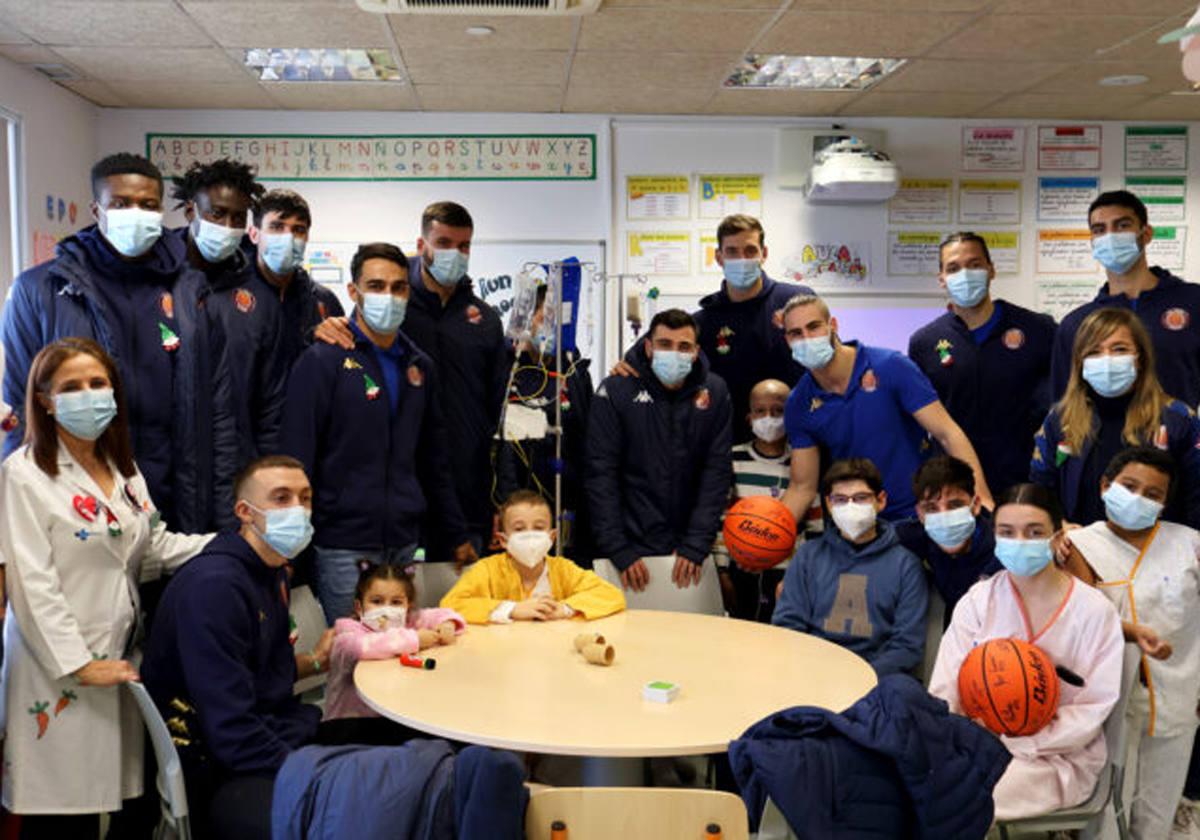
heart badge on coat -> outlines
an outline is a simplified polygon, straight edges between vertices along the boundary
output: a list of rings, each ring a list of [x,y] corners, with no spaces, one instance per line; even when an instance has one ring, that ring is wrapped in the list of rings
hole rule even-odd
[[[84,496],[76,495],[73,499],[73,506],[75,511],[88,522],[95,522],[98,515],[98,504],[96,499],[91,496]]]

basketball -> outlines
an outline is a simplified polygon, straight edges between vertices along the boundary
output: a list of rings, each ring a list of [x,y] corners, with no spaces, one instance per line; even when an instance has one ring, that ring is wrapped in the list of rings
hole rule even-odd
[[[779,500],[766,496],[752,496],[738,501],[729,509],[724,520],[723,535],[726,546],[732,558],[745,568],[753,570],[762,570],[770,568],[791,557],[795,550],[796,532],[795,520],[787,507]]]
[[[981,723],[995,734],[1013,737],[1034,735],[1054,717],[1059,699],[1059,683],[1053,661],[1039,648],[1020,639],[991,639],[974,648],[964,660],[958,676],[958,690],[964,714]]]

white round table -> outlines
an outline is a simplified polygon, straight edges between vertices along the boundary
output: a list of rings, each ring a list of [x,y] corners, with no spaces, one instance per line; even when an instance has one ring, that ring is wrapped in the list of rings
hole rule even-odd
[[[381,715],[431,735],[498,748],[537,753],[599,757],[683,756],[724,752],[750,725],[779,710],[804,704],[842,711],[875,687],[876,675],[866,662],[844,648],[802,633],[758,623],[696,614],[633,610],[595,621],[516,622],[508,625],[471,626],[452,646],[433,648],[423,653],[436,659],[436,669],[426,671],[401,666],[396,659],[359,662],[353,678],[361,698]],[[612,667],[591,665],[574,649],[573,639],[583,632],[600,632],[617,651]],[[643,699],[642,686],[660,679],[680,685],[675,701],[663,704]]]

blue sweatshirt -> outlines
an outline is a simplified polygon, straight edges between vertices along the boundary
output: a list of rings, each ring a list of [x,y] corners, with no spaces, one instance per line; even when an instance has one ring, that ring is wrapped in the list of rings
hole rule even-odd
[[[292,694],[296,677],[295,654],[290,641],[286,570],[268,566],[237,532],[224,532],[174,575],[164,593],[146,649],[140,674],[164,718],[172,722],[172,733],[186,759],[211,759],[225,774],[275,772],[290,752],[315,737],[320,709],[302,703]]]
[[[451,546],[461,544],[467,536],[452,480],[448,454],[449,448],[436,394],[439,383],[432,361],[399,332],[390,354],[402,368],[394,412],[377,350],[352,319],[350,326],[357,343],[352,351],[318,341],[301,356],[290,377],[283,419],[281,449],[303,462],[314,489],[313,516],[315,546],[372,551],[416,545],[427,506]]]
[[[773,377],[792,387],[804,374],[804,368],[795,362],[785,338],[781,320],[776,317],[791,297],[814,293],[806,286],[774,281],[764,273],[762,289],[753,299],[735,303],[729,298],[726,285],[723,281],[720,290],[700,299],[700,309],[692,314],[700,328],[699,344],[708,361],[711,371],[725,381],[730,393],[733,409],[733,435],[735,440],[750,440],[751,430],[748,420],[750,390],[760,381]]]
[[[1064,317],[1056,333],[1052,363],[1052,395],[1056,401],[1065,391],[1070,373],[1073,344],[1076,332],[1086,316],[1100,308],[1115,307],[1133,310],[1146,327],[1155,350],[1157,375],[1166,393],[1194,409],[1200,404],[1200,285],[1189,283],[1161,268],[1153,267],[1152,271],[1158,279],[1158,284],[1132,300],[1123,294],[1111,295],[1107,283],[1100,289],[1095,300],[1074,310]]]
[[[711,549],[727,500],[732,479],[731,456],[731,403],[724,382],[709,371],[703,355],[699,356],[680,390],[668,391],[653,373],[641,343],[633,356],[639,377],[609,376],[597,389],[588,422],[585,490],[592,522],[597,557],[607,557],[622,571],[641,557],[678,553],[694,563],[701,564]]]
[[[899,543],[918,558],[924,561],[930,572],[932,582],[945,603],[944,626],[948,626],[956,603],[975,583],[1002,570],[1002,566],[994,554],[995,540],[991,513],[986,509],[981,509],[970,544],[962,555],[950,555],[930,539],[921,522],[915,518],[894,523]]]
[[[469,530],[486,543],[492,532],[494,506],[492,502],[492,444],[504,400],[511,360],[504,339],[500,316],[474,293],[471,279],[463,277],[444,307],[435,291],[426,287],[420,254],[409,260],[410,299],[402,332],[435,362],[442,387],[439,397],[448,439],[454,443],[450,453],[451,475]],[[441,554],[445,547],[435,543],[434,554]]]
[[[998,494],[1011,485],[1027,480],[1028,456],[1035,435],[1050,406],[1049,384],[1050,360],[1056,325],[1052,318],[1003,301],[995,301],[996,321],[984,335],[974,334],[954,312],[948,312],[911,335],[908,355],[929,379],[950,416],[960,425],[975,449],[992,492]]]
[[[829,527],[819,539],[802,544],[785,573],[782,592],[771,623],[823,638],[846,648],[867,660],[880,676],[910,671],[922,662],[928,597],[925,575],[917,558],[900,545],[892,524],[879,519],[877,539],[859,548],[846,541],[836,527]]]

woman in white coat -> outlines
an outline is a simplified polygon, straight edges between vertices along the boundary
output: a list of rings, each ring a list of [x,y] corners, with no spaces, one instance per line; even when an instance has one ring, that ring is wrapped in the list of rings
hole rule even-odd
[[[181,565],[200,551],[212,535],[176,535],[167,531],[148,495],[145,481],[133,461],[120,381],[113,360],[92,340],[68,338],[45,347],[32,362],[27,391],[25,444],[5,461],[0,486],[0,551],[7,565],[8,614],[4,629],[3,691],[4,761],[2,800],[7,810],[22,815],[22,837],[96,837],[99,813],[120,810],[122,801],[142,794],[143,726],[131,696],[120,685],[139,679],[136,669],[139,622],[138,584]]]

